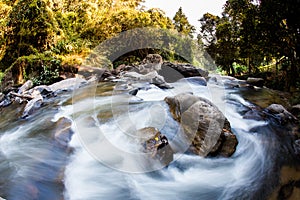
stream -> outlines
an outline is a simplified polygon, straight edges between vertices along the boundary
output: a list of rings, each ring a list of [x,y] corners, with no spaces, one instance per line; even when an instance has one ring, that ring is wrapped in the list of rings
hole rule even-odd
[[[20,119],[22,112],[23,105],[14,104],[1,110],[0,129],[0,196],[9,200],[37,199],[48,200],[60,199],[73,200],[100,200],[104,199],[117,200],[129,199],[136,200],[155,200],[164,199],[177,200],[250,199],[270,199],[280,181],[280,173],[281,167],[292,161],[287,155],[291,150],[285,145],[291,142],[288,137],[279,137],[286,129],[267,120],[252,120],[243,118],[244,109],[252,106],[253,102],[246,100],[247,93],[259,97],[261,89],[257,88],[239,88],[227,89],[222,85],[209,82],[207,86],[201,86],[196,82],[187,80],[172,83],[173,89],[162,90],[153,85],[144,84],[135,96],[129,95],[123,84],[113,83],[101,83],[84,87],[71,92],[64,92],[43,105],[43,107],[27,119]],[[191,92],[195,95],[209,99],[222,111],[229,121],[233,132],[237,137],[239,142],[236,152],[229,158],[216,157],[212,158],[203,158],[196,155],[185,153],[177,153],[170,165],[163,167],[149,165],[139,153],[139,147],[133,140],[132,132],[145,127],[156,127],[169,138],[171,147],[175,149],[182,149],[180,141],[176,136],[176,132],[181,126],[172,118],[167,104],[163,101],[165,97],[175,95],[182,92]],[[70,122],[70,130],[73,134],[67,146],[56,139],[56,134],[62,127],[57,122],[63,118]]]

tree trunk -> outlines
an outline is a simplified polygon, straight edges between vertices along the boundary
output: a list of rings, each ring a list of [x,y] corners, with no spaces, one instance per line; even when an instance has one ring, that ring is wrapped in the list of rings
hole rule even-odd
[[[249,75],[251,75],[252,70],[250,64],[250,58],[248,56],[247,60],[248,74]]]
[[[232,64],[231,66],[230,64],[231,76],[235,77],[235,70]]]

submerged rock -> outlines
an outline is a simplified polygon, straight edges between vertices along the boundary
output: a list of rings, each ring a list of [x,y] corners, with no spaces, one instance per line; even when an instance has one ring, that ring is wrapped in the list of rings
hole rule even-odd
[[[171,97],[166,97],[165,100],[168,105],[169,105],[170,111],[174,119],[179,122],[183,130],[182,133],[183,142],[187,142],[190,146],[190,151],[201,156],[207,156],[211,153],[216,156],[220,155],[223,156],[231,156],[235,151],[238,142],[236,138],[231,131],[229,122],[227,121],[225,117],[219,109],[208,100],[188,93],[184,93]]]
[[[140,140],[141,143],[143,147],[143,151],[146,153],[150,153],[151,157],[152,158],[160,161],[161,164],[165,166],[166,165],[173,161],[173,155],[174,153],[172,149],[169,144],[167,137],[160,132],[157,128],[151,127],[147,127],[137,131],[137,136]]]
[[[64,117],[58,120],[55,125],[54,138],[58,143],[64,147],[67,147],[69,142],[70,142],[72,136],[74,132],[73,132],[71,128],[72,122],[71,120]]]

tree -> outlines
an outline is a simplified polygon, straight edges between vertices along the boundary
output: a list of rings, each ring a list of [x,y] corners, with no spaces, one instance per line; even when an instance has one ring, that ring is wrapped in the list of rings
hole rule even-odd
[[[190,24],[186,16],[183,12],[181,6],[178,11],[176,13],[173,19],[175,27],[175,28],[178,32],[183,34],[188,35],[191,37],[193,37],[193,33],[195,32],[195,27]]]
[[[264,50],[268,52],[275,57],[285,56],[288,60],[290,64],[289,66],[283,69],[288,75],[286,78],[286,89],[290,89],[295,86],[299,77],[299,73],[300,47],[300,15],[299,17],[300,9],[300,5],[298,0],[260,0],[260,14],[262,34],[263,38],[266,43]]]
[[[58,31],[56,28],[55,20],[47,7],[45,1],[41,0],[19,0],[13,7],[12,11],[11,11],[7,20],[7,30],[9,30],[5,33],[7,50],[6,48],[5,54],[2,60],[2,64],[7,67],[11,65],[18,57],[44,51],[51,48],[55,41],[55,36]]]
[[[232,24],[227,17],[222,17],[224,18],[221,18],[217,26],[216,31],[217,43],[216,45],[217,49],[216,64],[222,66],[223,70],[227,71],[227,73],[233,76],[235,76],[235,71],[233,67],[233,64],[236,60],[238,52],[238,48],[234,30],[232,26]]]
[[[200,33],[198,35],[198,40],[200,40],[201,39],[206,50],[213,59],[216,59],[217,53],[217,45],[216,47],[217,39],[216,32],[217,24],[219,23],[220,19],[218,16],[213,15],[209,13],[207,13],[203,15],[203,16],[199,21],[201,25],[200,29]]]

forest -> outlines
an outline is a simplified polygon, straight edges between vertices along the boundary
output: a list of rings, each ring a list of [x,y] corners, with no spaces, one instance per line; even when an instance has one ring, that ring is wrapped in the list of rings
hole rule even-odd
[[[32,79],[36,85],[52,83],[58,77],[60,72],[73,66],[81,65],[85,59],[98,44],[120,33],[137,28],[148,27],[159,28],[163,30],[175,30],[184,35],[208,52],[218,67],[218,71],[224,74],[238,77],[242,79],[251,76],[264,78],[267,82],[267,86],[271,88],[288,91],[296,91],[300,84],[299,80],[300,34],[300,0],[228,0],[224,6],[222,16],[217,16],[207,13],[199,17],[199,27],[195,27],[190,24],[182,8],[178,8],[176,15],[172,19],[166,16],[162,10],[154,8],[148,10],[142,6],[143,0],[83,0],[0,0],[0,80],[5,76],[6,70],[24,70],[24,79]],[[113,67],[128,61],[127,57],[133,58],[129,62],[141,60],[146,54],[154,52],[162,55],[165,60],[187,61],[172,53],[157,49],[147,49],[135,51],[124,56],[113,63]],[[188,45],[177,45],[182,49],[190,51]]]

